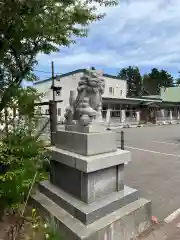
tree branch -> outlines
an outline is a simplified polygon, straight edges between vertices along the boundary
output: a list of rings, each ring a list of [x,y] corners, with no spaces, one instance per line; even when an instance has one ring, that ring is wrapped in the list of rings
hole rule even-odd
[[[24,70],[21,65],[21,69],[20,74],[19,74],[15,77],[14,82],[13,80],[7,88],[6,88],[2,94],[1,98],[0,107],[0,112],[5,108],[13,96],[14,95],[12,91],[15,88],[19,87],[24,78],[28,72],[29,72],[32,65],[32,62],[36,54],[38,47],[38,41],[35,45],[33,51],[32,49],[32,54],[29,61],[26,65],[25,69]],[[17,57],[17,61],[19,62],[19,60]],[[16,50],[15,53],[16,55]]]

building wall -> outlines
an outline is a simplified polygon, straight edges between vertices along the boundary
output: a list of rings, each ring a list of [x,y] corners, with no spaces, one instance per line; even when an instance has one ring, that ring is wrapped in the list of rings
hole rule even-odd
[[[34,85],[34,86],[38,91],[39,93],[43,93],[44,96],[41,98],[42,102],[47,102],[52,99],[52,92],[50,88],[51,88],[51,83],[50,81],[46,81],[46,82],[39,83]],[[41,112],[42,114],[46,114],[48,110],[48,106],[42,106],[41,108]]]
[[[70,75],[66,77],[61,78],[60,81],[60,86],[62,87],[61,94],[61,98],[63,101],[61,104],[61,118],[65,117],[64,116],[65,110],[68,105],[69,105],[69,101],[70,91],[75,91],[77,95],[77,89],[78,83],[80,79],[83,74],[84,73],[75,73],[77,74]]]
[[[58,121],[62,120],[64,116],[65,110],[69,103],[69,99],[70,91],[73,90],[76,92],[77,90],[78,83],[80,79],[83,74],[83,72],[79,72],[74,74],[57,79],[61,81],[55,81],[55,86],[59,86],[62,87],[61,93],[60,96],[56,95],[56,100],[63,100],[63,102],[57,104],[58,113]],[[109,77],[103,76],[103,78],[105,81],[105,91],[103,95],[103,97],[108,98],[125,98],[127,90],[126,81]],[[51,80],[42,82],[34,84],[34,87],[37,88],[40,93],[44,93],[45,96],[42,99],[42,101],[47,101],[52,100],[52,95],[51,84],[52,84]],[[42,113],[47,113],[48,109],[48,106],[43,106],[42,109]]]
[[[180,86],[176,86],[178,87],[161,88],[161,97],[163,101],[176,102],[180,102]]]
[[[76,91],[78,83],[79,80],[82,75],[82,73],[77,73],[73,75],[72,75],[57,79],[57,82],[55,79],[55,86],[62,87],[62,89],[60,93],[60,95],[55,95],[55,99],[58,101],[59,100],[63,100],[63,102],[59,103],[57,103],[57,109],[58,121],[62,120],[62,119],[64,116],[65,110],[69,103],[69,98],[70,90],[74,90]],[[34,87],[39,90],[38,91],[39,93],[43,93],[44,95],[41,100],[43,102],[45,102],[53,99],[51,87],[51,85],[52,83],[51,80],[47,81],[46,81],[35,84]],[[42,106],[41,111],[43,114],[48,113],[48,106]]]
[[[103,77],[105,81],[105,91],[103,95],[104,98],[126,98],[127,88],[127,82],[124,80],[116,79],[108,77]]]

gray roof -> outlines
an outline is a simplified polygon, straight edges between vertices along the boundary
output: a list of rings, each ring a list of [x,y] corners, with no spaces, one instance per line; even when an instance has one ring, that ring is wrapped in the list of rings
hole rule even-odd
[[[78,69],[64,74],[58,75],[55,76],[59,78],[60,78],[72,75],[78,73],[85,72],[86,69]],[[110,78],[117,79],[125,81],[125,80],[119,78],[119,77],[112,75],[107,74],[103,74],[104,77],[108,77]],[[34,84],[36,85],[37,84],[43,83],[45,82],[53,80],[51,79],[53,78],[49,78],[47,79],[35,82]]]

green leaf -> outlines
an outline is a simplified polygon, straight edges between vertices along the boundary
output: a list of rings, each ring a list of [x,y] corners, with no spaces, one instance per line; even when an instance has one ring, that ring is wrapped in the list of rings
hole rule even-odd
[[[62,45],[68,47],[70,44],[75,43],[75,38],[87,36],[87,28],[90,23],[104,18],[104,14],[98,13],[98,7],[103,5],[107,7],[118,5],[119,0],[89,0],[85,1],[77,0],[17,0],[12,1],[2,0],[0,2],[0,19],[1,23],[0,30],[0,86],[2,98],[0,104],[0,112],[10,103],[17,94],[17,90],[24,79],[31,81],[35,81],[36,79],[33,70],[37,63],[36,57],[40,53],[51,54],[49,53],[59,51]]]

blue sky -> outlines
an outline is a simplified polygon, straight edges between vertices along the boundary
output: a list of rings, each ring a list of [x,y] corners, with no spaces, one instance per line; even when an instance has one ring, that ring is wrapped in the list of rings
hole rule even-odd
[[[72,45],[68,48],[60,48],[60,52],[49,55],[38,55],[39,64],[36,69],[48,72],[51,72],[51,61],[53,60],[55,64],[55,74],[63,73],[80,68],[86,68],[94,65],[98,69],[102,69],[105,73],[116,74],[122,68],[130,65],[139,67],[142,73],[148,72],[151,68],[155,67],[168,70],[173,76],[177,77],[180,69],[180,0],[121,0],[118,7],[108,8],[102,7],[97,10],[106,13],[106,17],[101,21],[94,23],[89,26],[89,33],[87,38],[78,39],[76,44]],[[42,79],[46,79],[52,75],[49,73],[35,72]]]

